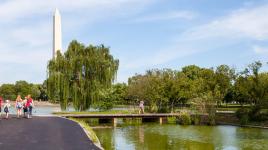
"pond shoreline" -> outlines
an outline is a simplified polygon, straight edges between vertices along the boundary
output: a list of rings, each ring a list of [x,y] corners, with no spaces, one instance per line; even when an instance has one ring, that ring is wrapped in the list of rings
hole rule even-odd
[[[268,137],[268,130],[264,130],[259,128],[245,128],[237,126],[227,125],[217,125],[213,126],[203,125],[189,125],[169,124],[171,123],[161,125],[157,123],[147,123],[136,125],[122,123],[122,125],[115,128],[95,128],[94,131],[100,140],[102,146],[107,150],[111,150],[118,149],[118,150],[129,149],[182,149],[180,148],[189,149],[211,150],[216,149],[251,149],[256,146],[260,149],[267,149],[267,145],[265,143]],[[256,138],[256,133],[262,133],[257,136]]]

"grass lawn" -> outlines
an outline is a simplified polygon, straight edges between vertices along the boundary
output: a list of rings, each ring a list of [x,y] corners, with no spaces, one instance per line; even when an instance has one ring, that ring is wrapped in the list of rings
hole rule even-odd
[[[240,108],[217,108],[218,111],[235,111],[239,109]]]
[[[88,112],[90,111],[78,112],[77,111],[71,112],[54,112],[53,114],[57,115],[68,114],[130,114],[137,113],[139,112],[135,112],[130,110],[110,110],[106,111],[92,111]]]

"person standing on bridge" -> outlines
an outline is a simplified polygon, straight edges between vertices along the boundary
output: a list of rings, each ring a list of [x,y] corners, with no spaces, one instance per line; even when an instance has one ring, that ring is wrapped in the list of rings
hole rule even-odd
[[[144,101],[140,101],[139,108],[139,114],[142,114],[140,113],[144,114]]]

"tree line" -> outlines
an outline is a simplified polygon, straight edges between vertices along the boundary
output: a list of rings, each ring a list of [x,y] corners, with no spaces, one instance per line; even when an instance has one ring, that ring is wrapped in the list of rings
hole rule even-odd
[[[17,96],[17,95],[26,96],[29,94],[31,94],[32,98],[37,100],[41,99],[43,100],[47,100],[47,98],[45,90],[42,84],[37,84],[29,83],[26,81],[16,81],[16,83],[14,84],[2,84],[0,87],[0,97],[1,95],[4,99],[15,100]]]
[[[244,70],[239,72],[233,68],[226,65],[221,65],[215,68],[202,68],[195,65],[184,66],[181,70],[163,69],[155,69],[149,70],[144,74],[137,74],[134,76],[129,78],[128,83],[125,87],[125,96],[124,94],[125,103],[138,103],[138,101],[143,100],[148,107],[148,112],[174,112],[174,107],[183,106],[190,108],[192,108],[199,113],[207,113],[213,116],[216,111],[216,107],[220,107],[224,104],[231,103],[241,104],[242,108],[237,111],[238,117],[246,117],[246,119],[257,120],[263,120],[268,119],[267,115],[268,103],[268,72],[260,72],[260,70],[263,65],[260,61],[257,61],[248,65]],[[250,107],[248,108],[243,108],[244,104]]]
[[[127,99],[135,100],[145,100],[149,106],[151,111],[162,111],[162,109],[167,109],[172,110],[174,105],[183,104],[189,104],[192,99],[210,96],[218,106],[225,102],[226,103],[234,102],[242,105],[247,104],[262,106],[262,104],[266,102],[268,97],[268,73],[264,72],[260,73],[260,69],[262,66],[262,62],[254,62],[247,67],[243,72],[236,72],[236,70],[226,65],[221,65],[215,68],[203,68],[193,65],[183,67],[181,71],[168,69],[163,69],[161,70],[157,69],[149,70],[143,75],[138,74],[128,79]]]
[[[69,45],[68,49],[64,54],[58,53],[56,58],[49,61],[48,68],[48,78],[45,82],[47,93],[51,102],[59,102],[64,110],[69,104],[73,104],[74,108],[79,111],[87,110],[90,106],[105,110],[110,109],[117,104],[137,105],[139,100],[143,100],[148,108],[148,112],[173,112],[177,106],[182,106],[193,107],[197,110],[201,111],[208,110],[212,112],[216,107],[220,106],[224,103],[236,103],[242,105],[248,104],[254,108],[256,113],[260,113],[263,108],[267,108],[268,104],[268,72],[259,72],[263,64],[259,61],[249,64],[244,70],[239,71],[227,65],[223,65],[213,68],[205,68],[194,65],[185,66],[181,70],[165,69],[153,69],[149,70],[144,74],[137,74],[129,78],[127,83],[120,83],[114,84],[119,64],[119,60],[114,58],[110,53],[109,48],[103,45],[97,46],[87,46],[74,40]]]

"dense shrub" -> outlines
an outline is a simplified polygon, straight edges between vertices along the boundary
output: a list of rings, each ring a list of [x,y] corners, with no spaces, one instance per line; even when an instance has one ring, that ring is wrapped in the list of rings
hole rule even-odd
[[[201,119],[199,115],[196,115],[191,117],[192,124],[196,125],[200,125],[200,123]]]
[[[249,119],[248,115],[242,115],[242,117],[240,119],[240,123],[241,125],[245,125],[248,124]]]
[[[240,119],[241,118],[243,117],[241,116],[248,115],[249,115],[250,110],[247,108],[241,108],[237,110],[236,113],[236,117]]]
[[[189,113],[187,112],[181,112],[179,116],[178,117],[178,123],[182,125],[190,125],[191,123],[191,117]]]
[[[265,113],[261,113],[261,108],[259,106],[255,106],[251,108],[249,112],[249,119],[252,121],[257,121],[257,122],[261,121],[265,121],[266,119]]]
[[[215,114],[213,115],[209,115],[208,118],[209,122],[207,123],[210,125],[216,125]]]
[[[176,121],[176,117],[168,117],[167,119],[168,123],[175,123]]]
[[[240,120],[240,124],[242,125],[246,125],[248,123],[249,119],[249,117],[250,109],[246,108],[241,108],[237,110],[236,113],[236,117]]]

